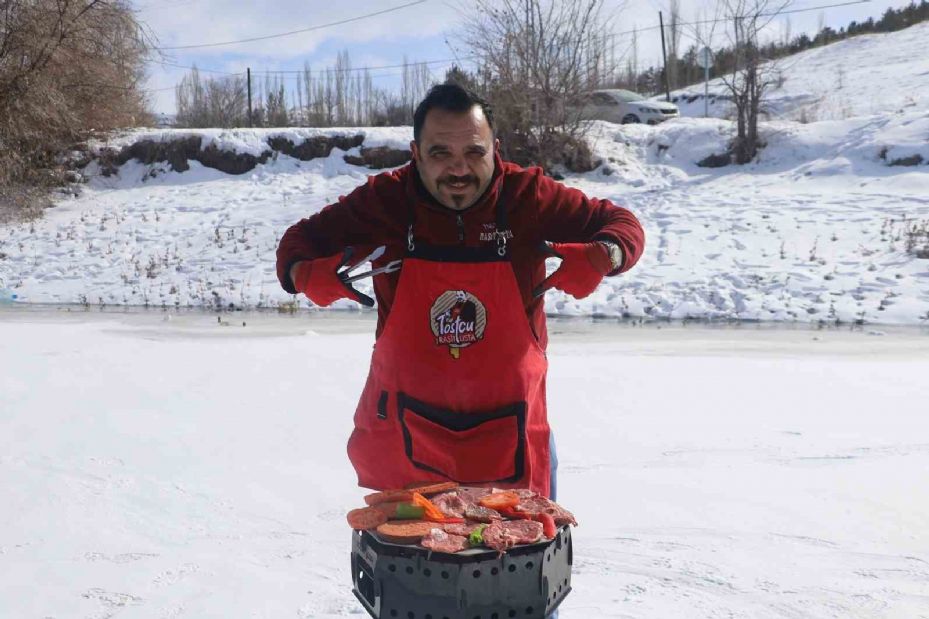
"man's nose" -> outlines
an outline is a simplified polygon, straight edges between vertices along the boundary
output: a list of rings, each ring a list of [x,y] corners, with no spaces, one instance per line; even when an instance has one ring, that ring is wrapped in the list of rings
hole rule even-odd
[[[467,165],[466,158],[462,155],[455,155],[449,163],[448,170],[449,173],[457,175],[463,175],[469,173],[469,169]]]

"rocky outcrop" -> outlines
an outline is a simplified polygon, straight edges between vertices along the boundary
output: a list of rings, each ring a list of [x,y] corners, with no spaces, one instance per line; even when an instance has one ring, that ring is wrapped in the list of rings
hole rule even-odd
[[[190,169],[189,161],[197,161],[204,166],[230,174],[244,174],[279,153],[304,161],[329,156],[335,148],[346,151],[360,147],[360,155],[345,155],[344,160],[348,163],[375,169],[389,168],[405,164],[412,157],[408,149],[395,149],[385,146],[367,148],[363,146],[365,134],[350,135],[314,136],[296,144],[289,138],[282,136],[273,136],[267,140],[268,148],[259,155],[223,150],[211,144],[202,149],[202,136],[192,135],[159,141],[147,139],[140,140],[118,150],[104,148],[96,154],[104,176],[115,174],[120,166],[131,160],[136,160],[147,165],[166,162],[172,171],[183,172]]]
[[[360,156],[346,155],[342,158],[349,164],[363,166],[374,169],[380,169],[399,166],[408,162],[412,156],[412,152],[406,149],[402,150],[393,149],[386,146],[367,148],[362,147],[360,150]]]
[[[296,145],[289,139],[282,136],[275,136],[268,140],[269,146],[274,150],[286,155],[305,161],[321,157],[328,157],[334,147],[346,151],[362,145],[364,141],[364,134],[357,134],[353,136],[338,135],[332,136],[317,136],[309,138]]]
[[[107,148],[99,154],[103,176],[109,176],[116,172],[118,167],[134,159],[144,164],[167,163],[173,171],[182,172],[189,170],[189,160],[197,161],[206,167],[213,168],[231,174],[242,174],[252,169],[259,163],[264,163],[272,154],[271,150],[262,152],[260,156],[221,150],[213,145],[201,149],[202,138],[198,136],[188,136],[180,139],[165,141],[143,140],[130,144],[117,152]]]

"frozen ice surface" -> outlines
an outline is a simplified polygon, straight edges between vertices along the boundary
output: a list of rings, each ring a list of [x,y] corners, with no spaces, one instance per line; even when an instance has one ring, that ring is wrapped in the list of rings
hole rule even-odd
[[[111,313],[0,308],[0,489],[0,617],[218,617],[241,616],[333,618],[362,614],[350,591],[348,509],[362,503],[345,451],[355,404],[365,378],[373,335],[372,315],[221,314]],[[599,617],[920,617],[929,612],[929,507],[924,490],[929,462],[929,427],[925,424],[929,337],[923,329],[889,327],[874,331],[616,325],[555,320],[551,327],[549,409],[561,458],[560,499],[576,513],[574,591],[564,604],[564,619]]]

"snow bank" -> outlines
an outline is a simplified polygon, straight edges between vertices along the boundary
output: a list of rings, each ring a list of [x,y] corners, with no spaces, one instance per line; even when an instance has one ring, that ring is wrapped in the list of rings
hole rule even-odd
[[[121,133],[109,139],[92,141],[89,146],[95,153],[107,148],[117,150],[145,140],[158,143],[179,141],[191,137],[202,137],[201,150],[212,147],[220,150],[259,157],[265,152],[274,150],[269,142],[275,138],[284,138],[298,145],[312,138],[361,135],[364,139],[364,145],[369,148],[387,147],[399,150],[408,150],[412,135],[412,127],[335,127],[331,128],[266,128],[244,129],[138,129]]]
[[[579,301],[551,290],[546,307],[551,314],[672,319],[693,318],[819,322],[852,321],[921,324],[929,318],[929,261],[918,259],[907,245],[908,228],[929,221],[929,165],[899,166],[900,160],[929,159],[929,113],[911,111],[844,120],[804,124],[781,121],[763,126],[767,146],[754,164],[710,169],[696,164],[708,156],[726,151],[732,124],[718,119],[678,119],[655,127],[594,123],[591,129],[593,150],[606,163],[591,173],[567,176],[566,183],[629,207],[646,226],[647,248],[639,265],[629,274],[606,280],[592,296]],[[64,199],[39,222],[0,228],[0,278],[26,303],[77,303],[99,305],[197,306],[223,309],[249,307],[312,307],[305,298],[288,296],[280,287],[274,269],[276,248],[284,229],[361,185],[372,171],[345,161],[346,151],[334,148],[327,157],[303,161],[281,154],[241,175],[227,175],[192,161],[188,172],[173,172],[163,164],[126,163],[115,177],[93,176],[81,197]],[[339,130],[249,131],[203,133],[227,147],[246,150],[280,135],[293,140],[337,134]],[[396,146],[408,128],[370,131],[365,143]],[[132,139],[169,139],[194,132],[139,132]],[[333,307],[356,310],[359,306],[344,300]],[[361,282],[360,289],[370,294],[370,283]]]

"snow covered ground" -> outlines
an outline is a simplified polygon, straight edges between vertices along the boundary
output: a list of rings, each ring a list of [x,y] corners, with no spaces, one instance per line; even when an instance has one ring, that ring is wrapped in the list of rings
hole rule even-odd
[[[606,281],[594,295],[580,302],[550,290],[546,310],[553,314],[638,317],[915,324],[929,323],[929,259],[919,258],[908,237],[929,256],[929,115],[923,100],[929,90],[929,69],[921,41],[929,34],[929,22],[895,33],[857,37],[779,61],[787,79],[772,99],[785,118],[801,109],[794,103],[816,100],[820,110],[842,108],[842,113],[819,114],[819,122],[771,121],[761,128],[767,144],[754,164],[711,169],[695,165],[706,157],[724,152],[734,128],[720,119],[682,118],[654,127],[593,124],[592,149],[607,163],[591,173],[569,175],[564,181],[594,196],[612,199],[633,209],[647,229],[647,248],[638,266],[627,275]],[[362,184],[371,170],[345,163],[343,154],[359,154],[356,148],[305,163],[281,154],[243,175],[228,175],[192,162],[189,172],[166,172],[166,164],[127,163],[115,177],[100,177],[95,163],[86,170],[91,179],[81,196],[62,200],[40,222],[0,228],[0,288],[8,287],[25,303],[230,307],[271,307],[287,303],[309,304],[284,293],[274,275],[274,251],[285,228]],[[365,133],[364,147],[403,147],[411,137],[410,127],[400,128],[199,130],[203,146],[259,156],[274,135],[298,142],[321,135]],[[114,138],[109,144],[117,148],[141,139],[160,140],[192,134],[188,131],[142,130]],[[842,76],[841,88],[824,78],[826,65]],[[336,308],[356,309],[347,300]]]
[[[349,533],[343,514],[362,500],[344,451],[352,413],[366,373],[373,329],[371,315],[223,314],[222,324],[211,314],[107,313],[0,307],[0,489],[0,617],[269,617],[329,618],[362,615],[350,592]],[[577,514],[573,592],[564,603],[563,619],[608,617],[929,618],[929,430],[924,419],[929,393],[929,332],[915,328],[837,329],[610,325],[558,320],[551,325],[550,413],[560,453],[560,499]]]
[[[556,291],[548,292],[547,311],[554,314],[649,317],[924,324],[929,316],[929,261],[906,251],[906,230],[915,225],[929,226],[929,166],[890,166],[888,161],[920,154],[929,163],[929,112],[921,111],[807,124],[780,122],[763,127],[769,144],[755,164],[714,169],[697,167],[696,162],[725,149],[729,128],[724,120],[683,119],[652,127],[597,123],[590,132],[594,149],[607,163],[589,174],[569,176],[565,182],[598,197],[609,198],[632,209],[646,227],[647,248],[638,266],[629,274],[606,281],[593,296],[579,302]],[[281,289],[274,272],[275,249],[285,228],[362,184],[371,170],[345,163],[338,148],[329,157],[304,162],[282,155],[238,177],[193,163],[186,173],[167,172],[146,180],[153,167],[134,162],[122,166],[118,177],[95,177],[80,197],[63,200],[35,223],[0,227],[0,287],[8,286],[26,303],[78,303],[112,305],[266,307],[295,301]],[[267,137],[238,130],[218,139],[250,149],[249,140]],[[393,139],[405,129],[367,130],[372,145]],[[357,307],[346,300],[339,308]]]
[[[807,124],[778,120],[763,127],[768,144],[754,165],[707,170],[695,162],[724,150],[730,126],[718,119],[685,118],[656,127],[593,125],[593,146],[606,165],[564,182],[630,207],[647,227],[648,247],[636,270],[606,282],[585,301],[548,292],[548,312],[566,316],[743,319],[763,322],[736,327],[678,326],[661,322],[556,320],[551,323],[550,413],[561,460],[559,499],[578,515],[573,586],[563,619],[608,617],[929,618],[929,430],[924,417],[929,394],[929,261],[906,251],[907,228],[929,223],[929,113],[906,97],[929,92],[923,46],[907,56],[924,27],[840,43],[849,59],[846,89],[867,89],[868,105]],[[356,312],[226,313],[177,312],[174,307],[273,307],[294,302],[274,276],[274,252],[283,229],[364,182],[370,170],[346,164],[337,150],[328,158],[304,162],[282,155],[238,177],[192,163],[185,173],[129,162],[113,177],[94,176],[79,197],[63,199],[36,223],[0,227],[0,284],[20,297],[0,310],[0,617],[360,617],[349,587],[347,509],[361,502],[344,449],[373,341],[373,315],[346,301],[336,306]],[[272,134],[300,139],[322,132],[300,130],[204,131],[205,143],[256,155]],[[823,48],[797,64],[784,85],[798,101],[811,91],[832,48]],[[365,146],[405,144],[410,128],[368,129]],[[139,132],[117,139],[119,143],[176,132]],[[49,304],[104,305],[103,313]],[[126,312],[123,307],[147,305],[173,311]],[[805,324],[840,320],[844,327],[813,329]],[[889,165],[919,155],[922,166]],[[764,321],[797,322],[771,328]]]
[[[850,96],[846,112],[809,124],[777,119],[761,127],[767,145],[753,164],[711,169],[695,165],[708,156],[723,153],[733,132],[731,123],[718,119],[682,118],[654,127],[594,123],[590,135],[593,150],[606,163],[591,173],[568,175],[564,182],[631,208],[646,226],[646,252],[633,272],[607,281],[589,298],[579,302],[554,290],[547,294],[547,311],[552,314],[671,319],[698,318],[770,321],[919,324],[929,323],[929,259],[916,255],[920,246],[929,257],[929,115],[924,104],[929,87],[929,65],[921,43],[929,32],[929,22],[896,33],[862,36],[782,60],[787,79],[774,96],[775,102],[800,101],[824,87],[829,97]],[[274,275],[275,250],[284,229],[362,184],[371,170],[346,163],[342,155],[359,153],[358,147],[306,162],[280,154],[242,175],[225,174],[192,161],[189,172],[170,172],[164,164],[126,163],[115,177],[102,177],[95,162],[86,171],[91,179],[80,197],[64,198],[38,222],[0,228],[0,289],[7,287],[24,303],[225,307],[270,307],[293,303],[309,308],[309,301],[285,294]],[[296,143],[321,135],[365,133],[364,147],[404,147],[413,131],[403,128],[198,130],[203,146],[256,155],[267,149],[268,139],[280,135]],[[144,130],[113,138],[111,146],[190,135],[192,131]],[[824,80],[824,65],[842,72],[842,89]],[[339,309],[358,309],[347,301],[335,305]]]

